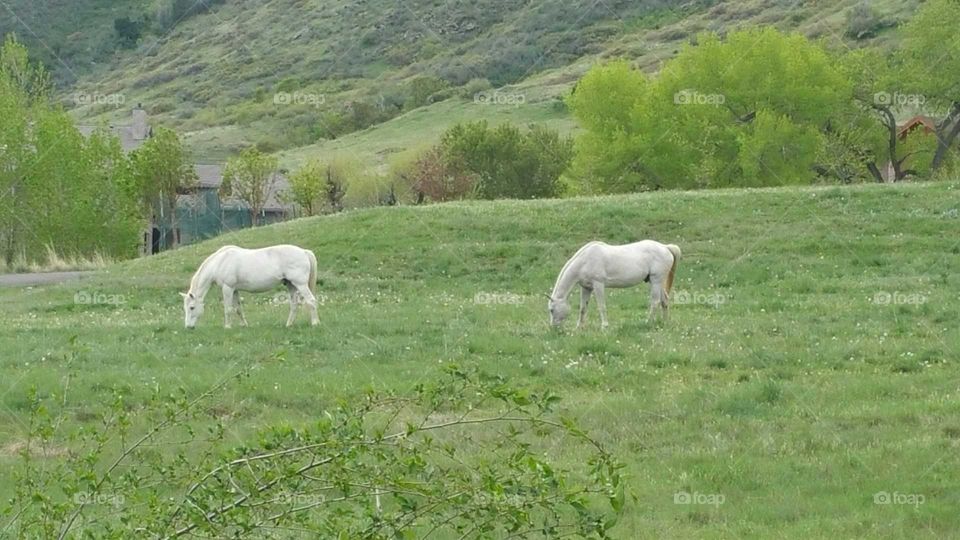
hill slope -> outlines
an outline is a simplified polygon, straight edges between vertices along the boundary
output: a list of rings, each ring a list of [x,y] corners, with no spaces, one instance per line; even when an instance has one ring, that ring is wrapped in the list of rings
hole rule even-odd
[[[193,246],[116,266],[85,282],[28,290],[0,290],[0,376],[13,384],[0,398],[2,439],[24,438],[22,419],[30,405],[26,389],[34,384],[42,396],[58,392],[65,374],[70,372],[69,422],[86,422],[111,387],[126,389],[132,409],[156,388],[164,393],[180,386],[194,396],[244,362],[265,360],[254,377],[238,382],[214,404],[238,440],[264,424],[309,422],[340,398],[358,397],[367,386],[405,392],[450,361],[471,365],[565,397],[560,408],[579,419],[626,460],[631,490],[638,496],[616,531],[621,538],[704,537],[944,537],[957,530],[959,404],[955,398],[960,331],[958,183],[672,193],[550,201],[477,203],[373,209],[243,231]],[[683,250],[670,322],[658,327],[645,323],[647,288],[609,292],[610,331],[601,334],[591,308],[588,330],[558,334],[547,328],[544,299],[564,261],[587,239],[623,242],[651,237],[680,244]],[[244,296],[250,328],[223,331],[217,291],[208,298],[207,313],[194,333],[184,332],[179,295],[202,259],[222,244],[265,245],[288,241],[313,249],[319,258],[322,327],[283,328],[287,308],[269,294]],[[923,494],[922,505],[875,504],[875,493]],[[724,496],[721,505],[675,504],[676,493]],[[579,458],[561,447],[552,452],[571,462]],[[114,298],[111,303],[83,299]]]
[[[242,0],[210,4],[210,12],[193,14],[158,27],[158,5],[183,2],[179,0],[106,2],[85,0],[81,3],[11,0],[4,5],[19,17],[0,18],[0,34],[14,29],[59,75],[65,100],[86,123],[126,117],[131,105],[142,102],[159,122],[187,133],[200,161],[221,158],[245,145],[258,144],[266,150],[289,149],[328,141],[347,132],[378,124],[432,101],[463,95],[467,104],[487,85],[523,84],[532,94],[526,103],[536,103],[536,95],[561,96],[593,61],[604,56],[625,56],[653,72],[688,38],[703,30],[722,31],[744,25],[770,24],[826,39],[837,47],[883,44],[893,38],[892,26],[909,16],[919,0],[871,2],[878,34],[858,41],[846,35],[849,14],[859,0],[796,3],[776,0],[720,1],[651,0],[580,3],[546,0],[515,2],[508,9],[496,0],[441,2],[431,0],[397,3],[380,0]],[[146,18],[147,28],[135,49],[118,46],[112,21],[119,17]],[[275,103],[276,94],[299,95],[304,99]],[[95,99],[104,96],[121,96],[124,102],[119,108],[114,100]],[[466,107],[457,117],[469,117],[480,109]],[[430,131],[437,132],[447,125],[440,117]],[[551,82],[544,92],[530,81]],[[525,114],[517,109],[516,122],[524,122]],[[501,116],[510,119],[510,107]]]

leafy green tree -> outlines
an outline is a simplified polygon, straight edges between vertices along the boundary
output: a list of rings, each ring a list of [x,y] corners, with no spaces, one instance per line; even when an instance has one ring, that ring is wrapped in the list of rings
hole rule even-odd
[[[637,103],[648,101],[651,83],[641,71],[634,69],[625,61],[616,61],[597,66],[578,82],[568,100],[568,104],[585,132],[576,139],[576,155],[573,166],[574,175],[585,179],[586,191],[609,192],[640,190],[645,180],[639,169],[643,164],[637,160],[637,149],[630,142],[643,136],[642,127],[634,120],[632,111]]]
[[[274,193],[276,187],[278,168],[278,161],[276,157],[264,154],[255,148],[249,148],[242,151],[239,155],[229,159],[224,172],[224,178],[220,189],[222,197],[232,197],[242,202],[248,207],[251,217],[251,222],[255,225],[260,224],[260,216],[264,207]]]
[[[324,202],[325,188],[324,190],[325,172],[322,163],[317,160],[311,160],[290,175],[290,194],[292,201],[300,207],[309,217],[318,213]]]
[[[335,213],[342,211],[344,208],[344,199],[347,193],[349,177],[350,172],[346,163],[341,161],[328,163],[324,171],[324,182],[323,189],[327,204],[330,210]]]
[[[197,177],[188,152],[175,131],[160,127],[140,148],[131,153],[139,194],[139,199],[145,212],[152,212],[156,204],[160,206],[160,214],[168,218],[173,234],[173,247],[179,244],[179,233],[177,211],[177,196],[196,184]]]
[[[306,215],[314,215],[324,211],[329,212],[340,212],[346,207],[362,207],[398,204],[398,191],[390,181],[371,171],[365,170],[362,164],[352,159],[341,157],[333,157],[323,161],[315,159],[308,162],[290,176],[290,199],[305,211]]]
[[[887,181],[882,170],[890,161],[895,163],[898,152],[895,135],[896,127],[893,109],[877,97],[888,88],[894,75],[887,55],[876,49],[856,49],[838,57],[837,67],[853,85],[854,108],[840,110],[827,126],[828,146],[821,151],[820,166],[830,170],[843,182],[849,182],[862,180]],[[822,175],[828,170],[821,170]]]
[[[0,50],[0,156],[0,254],[7,262],[20,255],[39,262],[48,250],[61,255],[93,256],[99,254],[124,257],[135,254],[139,233],[139,215],[131,170],[116,138],[103,132],[84,138],[61,107],[50,102],[49,85],[45,70],[29,61],[26,49],[10,36]]]
[[[821,142],[820,134],[816,128],[792,122],[787,116],[766,110],[760,110],[754,119],[752,129],[743,131],[738,140],[738,164],[744,175],[744,179],[763,186],[763,179],[769,176],[776,178],[779,184],[802,184],[810,182],[810,172],[815,163]]]
[[[932,157],[930,169],[935,171],[943,165],[960,131],[960,44],[957,40],[955,22],[960,19],[960,2],[953,0],[929,0],[922,4],[917,13],[904,27],[903,65],[900,80],[907,92],[912,92],[923,97],[925,107],[931,110],[938,108],[943,111],[937,124],[937,147]]]
[[[890,54],[878,50],[860,49],[843,55],[840,64],[854,82],[854,96],[859,110],[856,115],[832,123],[859,152],[871,176],[878,182],[900,181],[910,176],[927,176],[937,168],[932,164],[936,157],[939,141],[948,138],[945,127],[950,125],[950,119],[944,119],[938,126],[938,136],[928,137],[915,133],[905,137],[901,134],[900,119],[914,115],[936,105],[926,102],[925,96],[917,93],[917,86],[905,86],[904,72],[909,71],[905,66],[913,62],[901,52]]]
[[[813,180],[817,157],[823,152],[831,119],[853,108],[852,84],[824,48],[798,34],[787,35],[771,28],[735,31],[723,39],[714,34],[703,34],[682,49],[678,56],[666,63],[656,79],[650,79],[621,60],[593,69],[579,83],[567,102],[586,132],[578,138],[573,173],[591,191],[611,192],[655,189],[787,184]]]
[[[441,148],[446,160],[462,164],[465,170],[476,175],[478,179],[478,196],[489,199],[502,198],[530,199],[555,196],[559,190],[559,177],[568,167],[572,157],[573,145],[572,139],[561,137],[557,132],[534,125],[527,133],[510,124],[503,124],[491,129],[484,120],[476,123],[458,124],[445,133],[441,141]]]

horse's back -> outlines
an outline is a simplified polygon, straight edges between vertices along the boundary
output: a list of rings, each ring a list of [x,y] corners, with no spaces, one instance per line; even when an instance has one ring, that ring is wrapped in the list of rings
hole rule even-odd
[[[624,257],[629,258],[671,255],[666,245],[654,240],[643,240],[627,244],[613,245],[600,242],[592,242],[584,246],[586,253],[586,248],[592,244],[595,245],[594,249],[608,256]]]
[[[297,246],[285,244],[250,249],[234,246],[223,246],[209,258],[218,257],[218,266],[235,268],[239,267],[244,271],[253,271],[249,268],[259,268],[265,270],[278,269],[282,272],[285,267],[294,266],[310,265],[313,253]]]
[[[651,274],[659,278],[669,270],[673,262],[673,256],[668,248],[662,243],[652,240],[642,240],[634,243],[618,245],[598,243],[590,249],[585,251],[584,255],[589,258],[596,272],[601,272],[610,280],[607,285],[616,286],[630,286],[642,281],[649,281]]]

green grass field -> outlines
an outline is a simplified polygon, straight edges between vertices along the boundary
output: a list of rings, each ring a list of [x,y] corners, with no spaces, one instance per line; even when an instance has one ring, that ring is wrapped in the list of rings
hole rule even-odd
[[[624,461],[633,499],[615,533],[622,538],[880,538],[953,537],[960,528],[960,412],[958,358],[960,347],[960,182],[907,185],[678,192],[531,202],[482,202],[372,209],[249,230],[153,257],[115,265],[82,282],[25,290],[0,288],[0,460],[0,496],[9,496],[12,453],[25,436],[29,386],[58,397],[68,368],[73,374],[66,400],[69,424],[84,424],[115,387],[126,390],[134,407],[158,387],[196,395],[253,360],[264,361],[255,373],[215,398],[235,443],[256,429],[281,422],[308,422],[341,398],[358,397],[367,387],[405,392],[452,360],[562,395],[561,410],[577,418]],[[647,287],[609,292],[610,330],[602,332],[592,309],[587,330],[555,332],[548,327],[544,298],[563,263],[582,243],[595,238],[616,244],[645,238],[680,244],[684,252],[675,286],[671,321],[652,326],[645,322]],[[287,308],[270,294],[244,296],[250,327],[224,331],[219,293],[213,290],[198,329],[185,331],[179,294],[203,258],[227,242],[251,247],[290,242],[315,250],[320,265],[321,327],[309,328],[305,312],[294,329],[283,328]],[[559,448],[559,460],[574,464],[579,454]]]

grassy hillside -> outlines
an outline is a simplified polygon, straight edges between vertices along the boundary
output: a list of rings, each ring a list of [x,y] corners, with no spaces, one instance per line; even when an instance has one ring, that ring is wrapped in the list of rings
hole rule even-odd
[[[0,289],[0,375],[6,383],[0,398],[0,445],[5,463],[24,437],[28,387],[59,396],[64,375],[73,374],[66,400],[69,423],[87,423],[113,387],[129,392],[132,412],[154,390],[181,387],[194,396],[246,362],[264,361],[255,375],[230,387],[214,404],[238,442],[255,428],[278,422],[306,423],[342,398],[357,398],[366,387],[407,391],[452,360],[562,395],[561,408],[581,421],[625,461],[634,496],[617,532],[621,538],[838,537],[950,537],[958,529],[960,414],[956,383],[960,330],[958,182],[932,184],[672,193],[530,202],[473,203],[372,209],[244,231],[154,257],[122,263],[79,283],[23,290]],[[583,242],[599,238],[618,243],[650,237],[679,244],[684,252],[675,287],[672,319],[662,326],[645,323],[646,288],[609,292],[610,329],[603,334],[591,309],[588,330],[555,332],[548,328],[544,298],[563,263]],[[198,330],[185,332],[179,295],[202,259],[224,243],[259,246],[293,242],[314,250],[319,258],[322,326],[283,328],[287,308],[269,294],[244,296],[250,328],[223,330],[218,292],[212,292]],[[922,494],[922,505],[875,504],[875,493]],[[724,496],[722,505],[675,504],[677,492]],[[562,447],[550,451],[559,460],[574,463],[579,456]],[[113,298],[114,303],[85,303],[84,298]]]
[[[0,4],[0,37],[12,32],[29,47],[34,58],[43,62],[55,76],[58,83],[67,90],[82,77],[94,71],[99,63],[107,63],[116,50],[117,44],[114,35],[114,20],[123,17],[135,17],[145,10],[150,0],[46,0],[41,2],[30,0],[8,0]]]
[[[861,1],[786,3],[775,0],[751,0],[738,2],[657,0],[572,4],[558,0],[522,1],[504,9],[501,2],[438,2],[427,0],[398,4],[384,1],[246,0],[211,6],[210,13],[192,15],[161,31],[146,32],[137,48],[102,51],[94,44],[111,42],[112,21],[119,13],[152,11],[132,0],[107,9],[94,1],[78,20],[71,5],[50,4],[42,14],[26,0],[10,2],[14,11],[34,14],[31,26],[43,29],[36,37],[19,26],[20,34],[70,82],[61,89],[72,108],[74,96],[123,96],[124,106],[87,99],[74,113],[88,123],[125,117],[131,105],[142,102],[161,123],[187,133],[200,160],[220,159],[246,145],[257,144],[268,150],[327,145],[331,139],[354,129],[378,125],[425,103],[455,98],[456,118],[472,117],[482,109],[461,106],[487,85],[523,84],[536,95],[536,81],[551,81],[547,90],[556,95],[567,91],[590,63],[606,56],[626,56],[653,72],[689,38],[702,30],[722,31],[740,26],[770,24],[825,39],[838,47],[885,44],[894,39],[892,26],[910,15],[918,2],[871,1],[877,32],[855,39],[847,35],[849,13]],[[83,60],[48,58],[44,44],[66,36]],[[414,99],[416,79],[426,77],[440,81],[445,87],[432,88],[422,100]],[[531,115],[516,108],[499,113],[503,119],[522,123]],[[305,96],[291,104],[274,102],[277,93]],[[445,115],[438,115],[429,132],[439,132],[450,123]],[[18,26],[11,20],[0,32]]]

